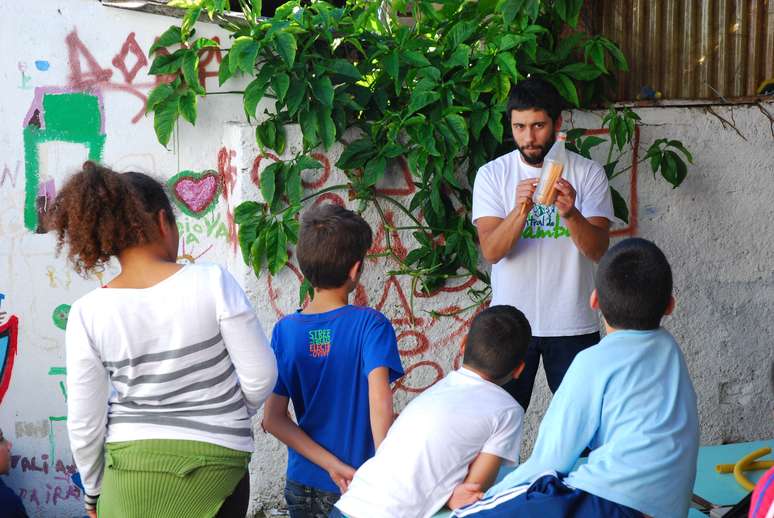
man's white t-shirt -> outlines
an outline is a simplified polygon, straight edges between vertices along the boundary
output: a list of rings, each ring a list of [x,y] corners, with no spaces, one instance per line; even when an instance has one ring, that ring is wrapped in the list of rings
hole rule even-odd
[[[499,261],[492,265],[491,283],[493,291],[491,305],[511,305],[522,311],[530,322],[533,336],[543,337],[580,335],[598,331],[597,315],[589,307],[588,299],[594,287],[594,269],[592,261],[582,255],[570,238],[568,228],[563,225],[556,207],[535,205],[531,211],[521,237],[513,248]],[[490,216],[504,219],[516,207],[516,191],[518,183],[526,179],[540,176],[541,168],[524,164],[519,151],[515,150],[486,164],[479,169],[474,183],[472,220]],[[608,182],[603,168],[595,162],[568,151],[568,166],[562,176],[576,189],[576,206],[584,217],[604,217],[613,222],[614,214]]]
[[[374,456],[359,468],[347,491],[336,504],[337,508],[350,518],[429,518],[446,503],[454,488],[465,479],[470,464],[481,451],[500,457],[509,465],[517,461],[522,432],[523,410],[505,390],[465,368],[454,371],[412,401],[398,417]]]

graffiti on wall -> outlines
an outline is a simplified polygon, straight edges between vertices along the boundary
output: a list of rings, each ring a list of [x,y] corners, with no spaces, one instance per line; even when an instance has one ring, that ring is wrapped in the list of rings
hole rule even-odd
[[[17,352],[18,326],[18,318],[13,314],[7,321],[0,326],[0,403],[2,403],[4,397],[10,385],[15,359]]]
[[[213,210],[216,206],[221,189],[222,180],[216,171],[210,170],[199,173],[187,170],[179,173],[172,177],[167,183],[173,199],[178,208],[187,215],[196,218],[201,218]]]

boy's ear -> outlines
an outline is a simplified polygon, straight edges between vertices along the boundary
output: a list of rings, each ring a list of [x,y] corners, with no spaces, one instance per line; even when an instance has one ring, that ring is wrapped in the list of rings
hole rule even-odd
[[[172,226],[169,220],[169,217],[164,209],[160,209],[156,214],[156,222],[160,230],[162,236],[165,237],[172,232]]]
[[[561,128],[563,123],[563,119],[561,113],[554,122],[554,130],[555,132],[559,132]]]
[[[598,310],[599,308],[599,303],[598,294],[596,289],[594,289],[591,294],[590,296],[589,303],[590,307],[594,310]]]
[[[674,310],[676,306],[676,300],[674,296],[670,295],[669,301],[664,313],[665,317],[667,315],[671,315]]]
[[[349,278],[355,284],[358,280],[359,276],[362,271],[363,261],[358,261],[353,264],[348,273]]]
[[[463,340],[460,347],[460,356],[463,357],[464,357],[467,341],[467,335]]]
[[[514,370],[512,375],[512,379],[517,379],[522,373],[525,367],[525,362],[521,361],[518,367]]]

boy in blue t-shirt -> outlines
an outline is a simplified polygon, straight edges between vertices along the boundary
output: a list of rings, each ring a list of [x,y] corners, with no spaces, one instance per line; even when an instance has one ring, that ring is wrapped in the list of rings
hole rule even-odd
[[[635,238],[625,240],[610,249],[600,261],[594,290],[590,300],[592,308],[601,310],[608,333],[600,343],[579,353],[571,365],[543,420],[530,458],[489,491],[484,499],[454,512],[457,517],[495,518],[514,516],[571,516],[580,518],[601,517],[641,517],[645,515],[658,518],[686,517],[695,477],[699,435],[696,396],[680,348],[669,332],[660,327],[661,318],[674,310],[671,269],[665,255],[652,242]],[[586,447],[591,449],[587,463],[575,465]]]
[[[340,494],[345,491],[357,468],[372,456],[385,436],[394,418],[391,383],[403,375],[395,333],[387,318],[374,309],[349,305],[348,298],[358,282],[366,253],[373,241],[370,226],[358,215],[332,203],[308,209],[303,215],[296,254],[303,274],[314,288],[314,297],[307,307],[283,318],[274,326],[271,343],[277,359],[278,379],[274,392],[265,404],[263,427],[288,446],[287,484],[285,494],[291,518],[315,518],[327,516]],[[292,421],[288,413],[288,400],[292,400],[297,422]]]

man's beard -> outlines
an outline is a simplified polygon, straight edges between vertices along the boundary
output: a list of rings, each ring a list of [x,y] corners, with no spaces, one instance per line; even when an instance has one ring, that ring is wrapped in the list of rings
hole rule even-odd
[[[525,153],[517,143],[516,147],[520,152],[525,162],[531,165],[536,166],[542,163],[549,150],[556,140],[555,135],[552,135],[549,140],[545,145],[539,146],[541,151],[538,155],[534,156],[530,156]]]

